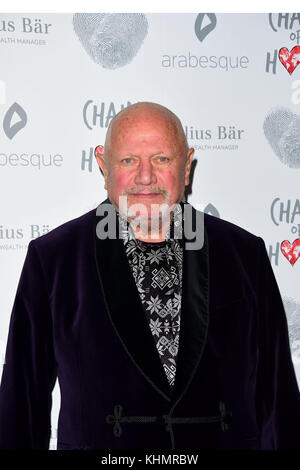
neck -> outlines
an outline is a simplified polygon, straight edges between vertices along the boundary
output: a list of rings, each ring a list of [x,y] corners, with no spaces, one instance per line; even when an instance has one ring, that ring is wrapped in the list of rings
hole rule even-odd
[[[151,221],[145,224],[141,223],[140,226],[134,223],[130,222],[131,227],[136,238],[142,241],[153,243],[158,243],[166,240],[166,233],[170,227],[171,223],[173,219],[173,211],[170,215],[170,220],[167,220],[164,224],[160,221],[158,230],[151,230]],[[145,229],[145,225],[147,225],[147,229]]]

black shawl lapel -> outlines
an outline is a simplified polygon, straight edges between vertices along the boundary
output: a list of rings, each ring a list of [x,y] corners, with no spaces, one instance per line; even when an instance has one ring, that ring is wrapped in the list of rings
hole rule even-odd
[[[204,247],[199,250],[184,250],[183,259],[183,278],[180,339],[174,390],[172,394],[149,327],[143,307],[127,258],[123,240],[118,238],[118,224],[116,229],[117,239],[109,238],[100,240],[96,234],[96,227],[102,216],[96,216],[96,208],[94,226],[94,237],[95,259],[101,288],[110,320],[123,346],[136,366],[157,391],[169,401],[177,400],[182,396],[189,384],[195,372],[204,348],[208,326],[208,248],[206,231]],[[109,204],[113,207],[108,198],[100,204]],[[196,210],[192,208],[193,218]],[[184,233],[183,229],[183,240],[186,241]],[[115,217],[117,224],[119,219]]]
[[[184,243],[183,262],[182,296],[181,305],[181,318],[179,344],[175,382],[172,400],[173,403],[177,402],[187,390],[199,364],[207,339],[209,320],[209,260],[208,235],[204,223],[204,213],[202,213],[201,224],[204,231],[204,243],[201,249],[186,249],[186,242],[191,243],[193,240],[186,239],[184,226],[188,225],[196,228],[196,209],[188,203],[181,203],[182,211],[184,216],[183,223],[183,239]],[[188,210],[184,211],[185,206]]]

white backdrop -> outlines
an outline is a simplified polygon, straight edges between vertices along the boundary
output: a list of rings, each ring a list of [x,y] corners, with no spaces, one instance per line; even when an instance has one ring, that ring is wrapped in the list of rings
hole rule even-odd
[[[140,101],[154,101],[167,106],[179,116],[187,134],[189,144],[195,148],[193,182],[188,201],[198,208],[236,224],[264,238],[284,302],[288,320],[292,355],[299,385],[300,381],[300,301],[299,278],[300,213],[299,188],[300,156],[300,76],[300,48],[292,50],[300,41],[300,14],[97,14],[7,14],[0,14],[0,287],[0,347],[1,367],[4,361],[9,321],[17,285],[30,240],[95,207],[106,198],[103,179],[93,156],[93,147],[104,142],[107,127],[111,119],[123,106]],[[56,448],[56,431],[60,400],[59,387],[56,383],[53,396],[51,448]],[[285,48],[286,68],[279,60],[278,54],[281,47]],[[285,256],[280,244],[287,239],[290,243]]]

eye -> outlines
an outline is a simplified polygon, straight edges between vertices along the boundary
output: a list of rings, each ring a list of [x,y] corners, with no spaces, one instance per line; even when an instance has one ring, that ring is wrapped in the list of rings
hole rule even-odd
[[[124,159],[123,158],[122,163],[128,164],[132,163],[133,159],[130,157],[128,157]]]
[[[165,163],[169,161],[170,160],[166,157],[162,156],[158,157],[157,158],[158,163]]]

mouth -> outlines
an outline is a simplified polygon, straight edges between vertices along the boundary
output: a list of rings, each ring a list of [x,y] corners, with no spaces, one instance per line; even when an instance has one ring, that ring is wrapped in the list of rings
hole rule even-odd
[[[134,194],[135,197],[146,198],[151,198],[156,197],[161,195],[159,194],[146,194],[140,193],[138,194]]]
[[[133,193],[130,195],[137,197],[156,197],[161,195],[161,193],[151,193],[147,192],[149,193]]]

